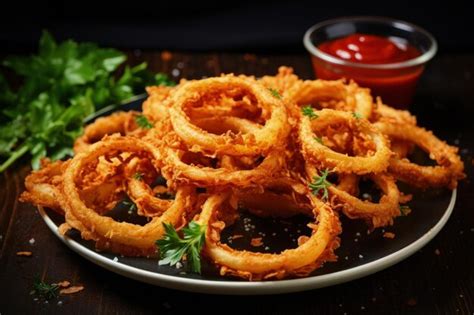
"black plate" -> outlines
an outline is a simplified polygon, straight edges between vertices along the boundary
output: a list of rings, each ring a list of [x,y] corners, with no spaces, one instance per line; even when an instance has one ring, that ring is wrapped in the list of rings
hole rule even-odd
[[[120,274],[146,282],[168,287],[191,291],[225,294],[258,294],[291,292],[326,286],[347,281],[373,273],[396,263],[417,251],[436,235],[448,219],[455,202],[455,193],[445,189],[425,191],[415,191],[402,186],[403,191],[414,194],[414,198],[408,205],[412,210],[409,215],[396,218],[393,226],[375,230],[369,233],[365,222],[358,220],[350,220],[344,217],[341,218],[343,229],[341,236],[341,246],[335,251],[339,258],[337,262],[327,263],[310,277],[303,279],[295,279],[257,283],[246,282],[236,279],[220,277],[215,267],[204,261],[202,275],[187,273],[184,267],[179,269],[168,266],[159,266],[156,258],[139,258],[121,257],[113,254],[95,251],[93,243],[82,240],[77,232],[72,232],[64,239],[55,230],[65,219],[51,211],[42,212],[50,228],[70,247],[86,258],[104,267]],[[252,237],[263,237],[264,246],[257,250],[264,252],[277,252],[285,248],[296,247],[297,236],[310,232],[306,225],[309,220],[301,216],[290,219],[263,219],[244,212],[238,222],[223,231],[222,240],[234,248],[255,251],[255,247],[249,246]],[[119,110],[140,110],[144,96],[120,106]],[[134,219],[134,215],[129,215],[120,205],[116,211],[119,216],[125,216],[127,221]],[[108,115],[118,108],[110,108],[91,118],[88,123],[100,116]],[[244,220],[256,227],[246,231],[243,224]],[[244,237],[230,241],[228,237],[237,234],[242,234]],[[395,233],[395,238],[391,239],[382,236],[386,232]]]

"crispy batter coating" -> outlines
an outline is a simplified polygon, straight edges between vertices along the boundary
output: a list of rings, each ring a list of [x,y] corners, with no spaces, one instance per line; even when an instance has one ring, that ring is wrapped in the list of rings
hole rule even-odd
[[[401,194],[396,179],[421,188],[438,187],[455,188],[458,181],[464,177],[464,166],[457,153],[457,148],[448,145],[423,128],[417,126],[416,118],[407,111],[395,110],[377,98],[374,102],[369,90],[344,81],[302,80],[288,67],[280,67],[276,76],[255,77],[231,74],[200,80],[183,80],[175,87],[148,87],[149,98],[143,103],[143,114],[151,125],[149,129],[137,124],[138,112],[120,112],[98,119],[87,127],[74,146],[75,155],[71,160],[54,162],[44,161],[40,170],[31,173],[25,180],[26,191],[21,195],[21,201],[53,209],[65,216],[65,223],[59,228],[62,235],[72,228],[78,230],[84,239],[96,241],[96,248],[132,256],[156,255],[155,241],[164,235],[163,223],[169,223],[179,230],[193,219],[206,227],[203,256],[218,267],[221,275],[242,278],[251,281],[307,276],[326,262],[335,261],[341,230],[339,215],[365,220],[371,229],[393,224],[393,219],[400,215],[400,205],[409,201],[412,196]],[[301,214],[311,218],[311,234],[298,236],[298,247],[274,253],[237,250],[221,242],[221,232],[236,222],[243,208],[257,216],[286,218]],[[138,216],[147,219],[143,225],[112,219],[108,214],[127,195]],[[359,188],[359,180],[370,180],[381,190],[381,198],[376,202],[361,198]],[[434,167],[416,165],[408,160],[415,145],[424,150],[439,164]],[[255,251],[268,245],[254,238]]]

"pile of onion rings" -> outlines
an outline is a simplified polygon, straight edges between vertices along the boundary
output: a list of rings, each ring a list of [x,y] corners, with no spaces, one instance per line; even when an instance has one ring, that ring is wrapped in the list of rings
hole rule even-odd
[[[59,229],[63,234],[72,229],[79,231],[84,239],[94,241],[97,248],[131,256],[153,256],[157,254],[155,243],[165,233],[163,223],[171,224],[178,231],[192,220],[205,227],[205,238],[202,256],[219,268],[220,274],[255,280],[306,276],[326,262],[335,260],[341,231],[340,215],[365,220],[369,229],[390,225],[401,215],[401,205],[412,199],[398,190],[398,181],[423,189],[434,187],[456,188],[458,181],[464,178],[464,166],[455,148],[438,139],[433,133],[418,126],[415,118],[408,112],[394,109],[371,97],[369,90],[344,81],[302,80],[295,75],[291,68],[281,67],[277,75],[258,79],[247,76],[224,75],[200,80],[184,81],[174,87],[149,87],[149,98],[143,103],[143,112],[120,112],[98,119],[87,127],[74,146],[75,156],[70,160],[53,162],[43,161],[42,168],[27,176],[21,200],[52,209],[65,216],[65,222]],[[273,253],[236,250],[221,240],[221,232],[239,219],[243,210],[257,216],[286,218],[301,215],[309,217],[310,234],[298,236],[297,247]],[[107,214],[126,197],[135,205],[137,215],[146,219],[144,225],[115,220]],[[378,201],[365,200],[360,196],[359,181],[372,181],[382,194]],[[416,146],[425,151],[437,166],[417,165],[409,160],[410,153]],[[139,124],[138,118],[145,119],[146,124]]]

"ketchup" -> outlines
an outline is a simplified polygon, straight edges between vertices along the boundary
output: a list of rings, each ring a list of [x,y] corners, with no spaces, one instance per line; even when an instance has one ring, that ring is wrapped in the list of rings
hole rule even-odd
[[[405,67],[398,67],[394,69],[376,69],[368,67],[358,67],[347,65],[330,64],[322,59],[313,56],[313,63],[317,77],[321,79],[332,80],[342,78],[352,79],[362,86],[370,88],[373,95],[382,97],[382,99],[386,104],[402,108],[407,107],[410,102],[415,90],[416,84],[423,70],[423,66]],[[337,58],[354,63],[374,65],[397,63],[409,60],[417,57],[422,54],[418,49],[396,38],[390,38],[374,35],[356,33],[351,35],[337,39],[324,42],[318,46],[319,50]]]
[[[402,62],[416,57],[420,55],[419,50],[412,46],[405,44],[400,41],[396,42],[388,38],[375,35],[360,34],[356,33],[342,38],[322,43],[318,48],[324,52],[333,56],[352,62],[370,64],[382,64]]]

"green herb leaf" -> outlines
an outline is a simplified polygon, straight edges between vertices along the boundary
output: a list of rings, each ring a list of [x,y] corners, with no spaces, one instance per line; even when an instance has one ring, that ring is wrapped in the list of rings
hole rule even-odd
[[[48,284],[42,281],[37,277],[34,282],[33,285],[33,289],[30,294],[36,295],[47,300],[49,300],[57,297],[59,293],[59,286],[56,284]]]
[[[117,80],[116,71],[126,60],[126,55],[114,49],[100,48],[92,43],[76,43],[70,39],[58,44],[46,30],[41,37],[37,54],[32,56],[9,56],[1,63],[22,78],[23,85],[13,93],[4,77],[0,75],[0,149],[0,172],[5,170],[24,155],[29,154],[33,168],[38,168],[41,159],[47,156],[54,160],[61,159],[72,154],[72,147],[75,139],[83,133],[83,121],[97,110],[112,104],[119,104],[125,100],[144,91],[146,85],[173,85],[174,83],[164,74],[154,74],[147,70],[147,63],[142,63],[133,67],[126,66],[121,76]],[[149,125],[145,122],[142,122],[146,129]]]
[[[323,145],[324,145],[323,140],[322,138],[315,136],[314,135],[314,140],[315,140],[319,143]]]
[[[133,174],[133,178],[136,180],[140,180],[139,181],[143,179],[143,174],[139,172],[137,172]]]
[[[154,76],[155,84],[155,85],[164,86],[175,86],[176,84],[175,82],[170,79],[169,78],[166,74],[162,73],[158,73]]]
[[[327,176],[329,175],[329,171],[330,170],[326,169],[321,172],[321,175],[317,175],[313,177],[313,182],[309,183],[309,187],[312,193],[317,196],[322,192],[322,200],[327,201],[329,196],[328,189],[332,184],[331,183],[327,181]]]
[[[311,119],[309,120],[317,119],[319,116],[315,113],[313,108],[309,105],[302,107],[301,110],[303,115],[308,117]]]
[[[280,99],[282,99],[282,97],[280,93],[276,90],[272,88],[268,88],[268,89],[272,95],[274,97]]]
[[[147,129],[149,129],[153,128],[153,124],[150,123],[147,118],[143,115],[140,115],[135,118],[136,123],[142,128]]]
[[[204,244],[206,227],[200,225],[194,221],[190,221],[188,226],[182,229],[183,238],[182,239],[175,229],[171,224],[163,223],[165,233],[162,239],[156,241],[156,245],[158,246],[160,253],[160,258],[159,265],[169,265],[174,266],[185,257],[188,263],[188,267],[192,272],[201,273],[201,265],[200,254]]]
[[[354,118],[356,118],[358,120],[362,118],[363,118],[362,115],[356,112],[353,112],[352,114]]]

